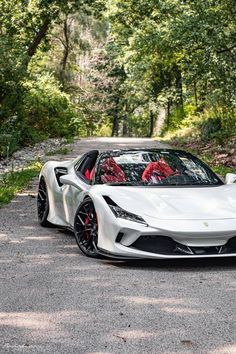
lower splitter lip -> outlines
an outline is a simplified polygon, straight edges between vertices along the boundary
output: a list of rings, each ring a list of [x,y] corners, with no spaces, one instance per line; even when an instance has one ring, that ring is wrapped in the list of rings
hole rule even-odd
[[[120,249],[120,253],[115,252],[111,252],[104,249],[99,248],[99,254],[106,257],[111,259],[122,260],[126,260],[157,259],[155,260],[162,259],[189,259],[187,260],[193,259],[224,258],[231,258],[236,257],[236,253],[229,253],[201,255],[187,255],[183,254],[177,255],[169,255],[153,253],[148,252],[138,251],[129,247],[121,246]]]

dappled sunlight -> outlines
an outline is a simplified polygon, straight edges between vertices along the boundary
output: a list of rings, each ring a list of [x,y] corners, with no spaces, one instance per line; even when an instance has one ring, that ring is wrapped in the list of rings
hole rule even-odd
[[[191,305],[196,307],[196,304],[191,304],[191,299],[185,300],[187,299],[169,298],[155,298],[139,296],[131,297],[133,296],[119,296],[121,297],[116,297],[117,300],[124,300],[124,301],[134,305],[171,305],[169,306],[159,307],[159,311],[168,313],[179,314],[184,314],[188,315],[192,314],[192,315],[204,314],[207,312],[203,309],[199,308],[194,308],[187,305]],[[207,313],[212,313],[215,311],[211,310],[208,310]]]
[[[8,237],[6,233],[0,233],[0,242],[8,240]]]
[[[234,344],[232,345],[227,345],[220,347],[215,348],[214,350],[206,351],[206,354],[235,354],[236,352],[236,343]],[[236,339],[235,341],[236,342]]]
[[[127,339],[146,339],[162,334],[162,332],[154,331],[156,332],[151,332],[141,329],[138,329],[134,330],[129,330],[121,331],[113,333],[114,338],[115,337]]]
[[[35,225],[31,226],[23,226],[23,228],[27,230],[31,230],[35,231]]]
[[[163,307],[162,306],[161,311],[169,313],[184,314],[188,315],[195,314],[205,314],[206,312],[206,311],[198,309],[187,308],[183,307],[184,308],[167,307]],[[208,313],[211,312],[213,313],[213,311],[207,311]]]
[[[183,299],[169,298],[153,298],[137,296],[138,297],[134,297],[130,296],[132,297],[115,297],[118,299],[124,300],[134,304],[140,305],[147,304],[169,304],[178,305],[183,304],[187,301]]]
[[[102,351],[95,351],[97,352],[91,351],[92,352],[88,351],[90,352],[86,352],[86,354],[112,354],[112,352]]]
[[[4,326],[11,327],[27,330],[26,335],[34,337],[46,337],[60,338],[64,336],[68,336],[68,333],[65,327],[68,323],[69,325],[78,324],[84,324],[94,320],[94,314],[85,311],[73,310],[75,311],[70,310],[66,311],[58,311],[53,313],[47,312],[0,312],[0,321],[2,329]]]
[[[74,244],[75,245],[66,245],[65,244],[64,249],[72,249],[78,251],[78,246]]]
[[[85,277],[81,276],[76,279],[78,279],[83,282],[89,282],[90,283],[96,281],[97,283],[97,277],[93,276],[89,276]]]
[[[13,261],[10,259],[0,259],[0,264],[4,264],[3,265],[6,263],[10,263]]]
[[[54,236],[28,236],[30,237],[26,237],[25,240],[29,240],[40,241],[46,241],[50,240],[51,241],[55,241],[56,239],[56,237]]]
[[[53,258],[49,255],[41,254],[42,255],[38,254],[33,256],[28,256],[24,258],[25,260],[25,262],[31,262],[29,263],[34,264],[43,265],[44,266],[53,262]]]
[[[46,332],[49,330],[54,330],[56,327],[56,325],[50,321],[50,315],[47,313],[42,313],[26,312],[22,313],[18,312],[19,313],[0,313],[0,319],[1,325],[9,326],[22,327],[33,330],[39,329],[44,331]]]

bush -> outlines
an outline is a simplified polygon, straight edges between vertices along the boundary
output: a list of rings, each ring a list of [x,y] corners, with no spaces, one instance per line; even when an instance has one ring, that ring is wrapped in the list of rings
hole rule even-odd
[[[207,120],[202,121],[199,125],[200,132],[200,136],[203,141],[208,141],[213,139],[217,137],[218,133],[221,132],[222,128],[222,121],[220,117],[216,117],[212,118],[208,118]]]
[[[178,107],[174,107],[176,108],[173,108],[171,114],[170,113],[169,117],[166,117],[164,126],[162,127],[161,136],[163,136],[168,132],[172,132],[176,130],[182,126],[185,116],[184,110]]]
[[[22,89],[19,93],[17,101],[10,97],[4,103],[4,111],[1,111],[0,142],[0,156],[5,156],[10,155],[21,146],[33,144],[42,141],[49,137],[63,137],[70,138],[78,134],[82,135],[86,132],[85,119],[81,111],[80,107],[75,106],[72,102],[69,94],[62,91],[59,82],[51,75],[47,73],[45,74],[35,75],[29,78],[25,78],[22,84]]]
[[[14,116],[6,120],[2,126],[0,128],[0,157],[9,156],[13,153],[19,148],[20,144],[20,132],[21,131],[17,130],[16,123],[17,117]]]
[[[72,119],[75,117],[76,113],[69,95],[61,91],[59,84],[54,77],[48,74],[44,74],[35,77],[25,83],[26,93],[23,99],[21,114],[26,126],[40,132],[44,132],[47,136],[54,137],[60,137],[75,134],[74,130],[71,124]],[[29,137],[32,141],[33,136],[26,131],[25,139]]]

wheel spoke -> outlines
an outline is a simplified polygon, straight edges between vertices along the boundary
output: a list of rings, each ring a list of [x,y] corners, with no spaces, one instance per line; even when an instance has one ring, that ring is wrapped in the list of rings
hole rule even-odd
[[[46,191],[44,189],[40,188],[39,187],[38,191],[45,195],[46,198]]]
[[[77,216],[83,226],[85,226],[85,224],[83,220],[82,219],[79,214]]]
[[[42,191],[39,191],[39,196],[42,201],[45,201],[46,199],[46,197],[42,195]]]
[[[93,229],[91,228],[84,228],[84,230],[85,232],[90,231]]]
[[[82,215],[87,216],[87,213],[85,212],[80,211],[79,213]]]

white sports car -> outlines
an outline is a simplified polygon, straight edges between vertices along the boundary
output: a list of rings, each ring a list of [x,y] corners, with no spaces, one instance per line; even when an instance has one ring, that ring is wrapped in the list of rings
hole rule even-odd
[[[170,149],[131,149],[129,150],[114,150],[105,152],[91,151],[71,161],[62,162],[52,161],[46,163],[40,172],[37,204],[39,221],[42,226],[55,225],[72,229],[75,234],[76,241],[81,251],[88,256],[95,257],[102,255],[120,259],[125,258],[187,258],[236,256],[236,183],[236,175],[227,173],[225,183],[208,167],[198,159],[189,153],[183,151]]]

